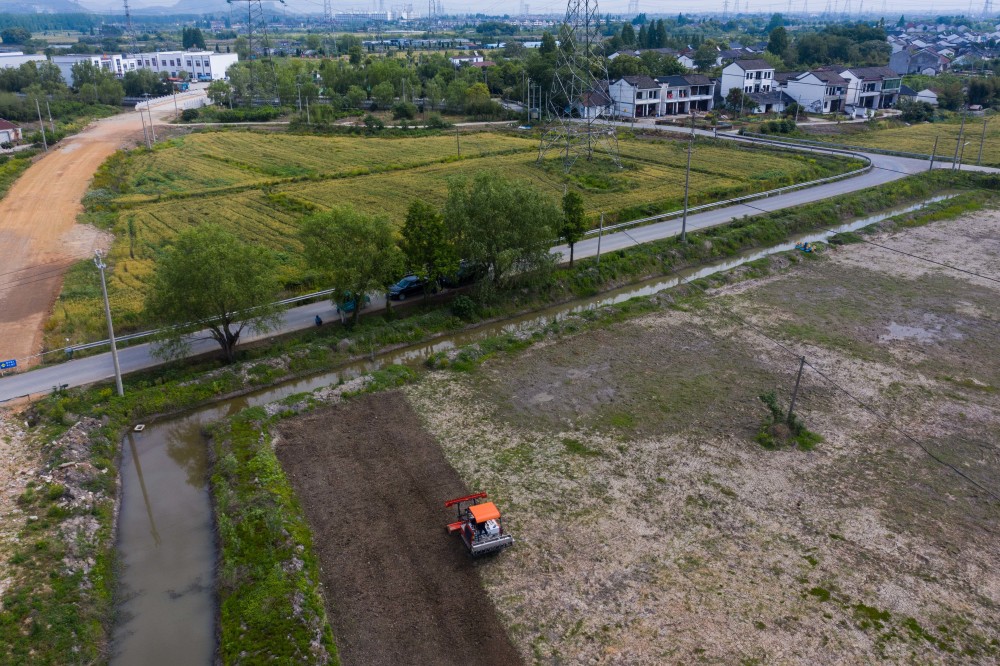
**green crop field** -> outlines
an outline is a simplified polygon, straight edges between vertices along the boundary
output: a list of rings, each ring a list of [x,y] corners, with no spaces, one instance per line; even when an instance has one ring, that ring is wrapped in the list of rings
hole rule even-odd
[[[954,155],[961,126],[960,120],[955,118],[945,122],[921,123],[901,127],[898,122],[881,122],[870,128],[868,123],[852,125],[828,126],[818,127],[815,136],[810,132],[810,139],[818,139],[859,146],[931,155],[937,137],[937,155],[951,159]],[[963,140],[964,148],[963,163],[976,164],[979,156],[979,146],[983,142],[982,165],[1000,167],[1000,115],[992,115],[986,118],[986,133],[983,141],[984,117],[971,117],[966,120]],[[830,127],[840,131],[829,131]]]
[[[622,140],[622,170],[606,159],[579,160],[568,175],[558,155],[538,163],[538,140],[524,135],[484,132],[400,138],[322,137],[260,132],[230,131],[193,134],[165,142],[152,151],[137,151],[116,164],[113,177],[99,175],[94,186],[118,190],[109,195],[116,210],[107,220],[116,236],[108,262],[112,267],[108,286],[118,329],[126,332],[146,327],[139,314],[158,253],[183,229],[212,220],[244,237],[273,249],[279,257],[282,280],[290,292],[310,287],[297,236],[298,221],[305,215],[339,205],[351,205],[368,212],[386,215],[400,225],[411,202],[420,199],[439,206],[445,202],[449,180],[487,169],[525,181],[558,200],[567,187],[581,192],[594,226],[603,212],[609,220],[626,220],[682,207],[687,142],[674,140]],[[705,141],[697,144],[692,158],[691,205],[814,179],[855,168],[857,163],[833,158],[795,154]],[[91,261],[71,269],[47,329],[47,341],[58,347],[101,337],[103,327]]]

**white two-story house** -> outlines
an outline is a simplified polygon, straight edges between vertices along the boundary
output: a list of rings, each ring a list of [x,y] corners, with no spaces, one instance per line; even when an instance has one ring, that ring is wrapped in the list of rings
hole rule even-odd
[[[714,84],[708,77],[700,74],[662,76],[655,78],[661,87],[659,115],[668,115],[685,114],[695,111],[709,112],[713,107],[714,93]]]
[[[661,85],[647,75],[623,76],[608,86],[608,95],[612,102],[613,115],[625,118],[635,118],[654,117],[659,114]]]
[[[782,87],[787,94],[791,98],[807,111],[813,113],[834,113],[842,111],[845,107],[848,81],[835,71],[824,69],[819,69],[801,73],[787,79]]]
[[[746,93],[769,92],[774,86],[774,68],[766,61],[762,59],[749,59],[747,60],[736,60],[725,67],[722,72],[720,93],[724,99],[732,89],[737,88],[741,89]]]
[[[901,83],[901,76],[889,67],[876,67],[852,68],[839,72],[842,77],[847,80],[846,104],[861,108],[872,109],[892,108],[897,100]]]

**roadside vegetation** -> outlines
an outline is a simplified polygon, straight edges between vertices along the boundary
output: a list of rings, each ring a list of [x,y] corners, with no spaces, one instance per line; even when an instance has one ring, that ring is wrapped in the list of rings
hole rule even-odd
[[[325,613],[318,567],[312,544],[312,536],[297,500],[275,456],[269,427],[278,417],[269,417],[264,408],[249,408],[234,417],[215,426],[212,432],[214,451],[211,482],[220,546],[220,563],[218,576],[220,638],[219,657],[222,664],[262,663],[277,660],[283,663],[339,664],[337,650]]]
[[[411,204],[418,200],[439,208],[446,202],[449,180],[483,170],[521,181],[553,200],[561,199],[565,190],[578,193],[583,198],[586,226],[596,228],[603,212],[607,224],[683,207],[685,141],[632,139],[621,141],[625,170],[604,162],[582,163],[567,176],[558,155],[537,164],[537,139],[493,132],[394,138],[324,137],[244,131],[200,133],[162,143],[152,151],[138,150],[112,157],[95,177],[81,220],[115,232],[116,239],[109,255],[109,292],[118,329],[127,332],[149,328],[141,309],[160,255],[182,230],[211,221],[276,253],[278,282],[291,293],[330,286],[318,283],[304,259],[299,229],[302,218],[347,205],[362,213],[386,215],[397,230],[401,228]],[[847,171],[857,166],[853,161],[736,146],[710,141],[699,142],[692,166],[691,206]],[[86,261],[68,272],[45,337],[51,347],[101,338],[103,327],[93,267]],[[754,173],[743,168],[747,159],[767,158],[767,168]]]
[[[0,200],[4,197],[17,179],[31,164],[31,159],[36,153],[33,151],[22,151],[11,155],[0,155]]]

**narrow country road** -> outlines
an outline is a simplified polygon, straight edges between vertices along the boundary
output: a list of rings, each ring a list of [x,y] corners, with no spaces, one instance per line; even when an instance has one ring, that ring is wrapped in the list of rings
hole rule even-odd
[[[693,230],[725,224],[744,215],[752,216],[813,202],[889,182],[928,169],[927,161],[871,154],[865,154],[872,162],[873,168],[865,174],[835,182],[687,216],[688,229]],[[54,387],[64,385],[73,387],[113,378],[113,365],[110,352],[0,378],[0,402],[51,391]],[[671,237],[680,234],[681,222],[680,218],[604,235],[601,240],[601,253],[645,242]],[[279,330],[264,336],[245,333],[243,340],[247,342],[281,334],[307,329],[314,325],[314,317],[318,315],[325,321],[334,321],[339,317],[329,300],[285,310]],[[146,343],[120,350],[119,355],[122,372],[127,373],[159,366],[163,362],[154,356],[152,344]],[[595,236],[576,244],[575,256],[579,259],[596,255],[598,242]],[[217,344],[203,335],[192,344],[191,355],[218,351]],[[373,297],[370,309],[376,311],[385,303],[381,297]],[[1000,173],[1000,169],[977,167],[963,167],[963,169]],[[551,251],[568,257],[566,246],[556,246]],[[951,165],[939,165],[947,169]]]
[[[75,261],[92,256],[95,249],[107,244],[96,230],[76,224],[77,215],[82,211],[81,201],[98,167],[115,151],[142,140],[142,124],[136,111],[126,111],[121,114],[97,121],[78,134],[61,141],[27,169],[0,202],[0,356],[0,360],[27,358],[40,349],[44,324],[62,286],[62,278],[67,268]],[[174,113],[174,102],[171,97],[150,104],[154,122],[161,123],[165,117]],[[204,95],[203,90],[177,95],[184,104]]]

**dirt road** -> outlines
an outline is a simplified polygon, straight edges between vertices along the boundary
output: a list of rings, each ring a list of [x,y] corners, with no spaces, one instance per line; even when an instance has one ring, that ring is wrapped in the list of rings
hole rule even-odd
[[[277,453],[309,519],[321,568],[331,626],[344,664],[449,664],[514,665],[522,662],[481,585],[480,576],[487,577],[499,558],[472,561],[457,538],[448,536],[443,526],[455,516],[442,505],[446,499],[467,494],[466,486],[446,461],[434,439],[428,435],[402,395],[393,391],[363,398],[343,405],[318,410],[280,424]]]
[[[142,126],[138,113],[128,111],[116,116],[95,122],[82,132],[61,142],[28,169],[0,202],[0,348],[0,359],[23,359],[40,351],[44,322],[61,289],[63,274],[73,261],[92,256],[94,249],[107,244],[104,234],[93,228],[76,224],[76,217],[82,211],[81,201],[97,168],[118,149],[135,144],[142,136]],[[169,99],[152,106],[153,119],[159,123],[174,112],[173,101]]]

